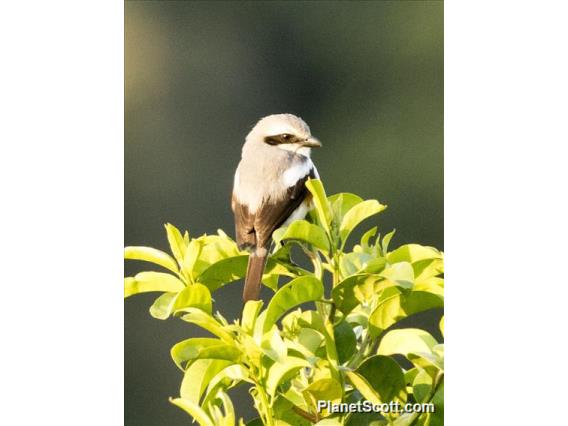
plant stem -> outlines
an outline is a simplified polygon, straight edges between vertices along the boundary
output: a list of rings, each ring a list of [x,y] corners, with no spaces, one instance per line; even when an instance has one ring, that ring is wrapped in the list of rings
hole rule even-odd
[[[430,403],[435,395],[442,381],[443,377],[443,373],[439,372],[434,381],[431,390],[427,399],[427,403]],[[414,417],[409,424],[409,426],[410,426],[414,425],[422,413],[415,412]]]
[[[351,368],[356,368],[360,361],[365,358],[368,348],[372,341],[371,337],[369,333],[368,332],[362,342],[358,352],[353,359],[349,362],[348,367]]]
[[[340,263],[339,254],[335,253],[333,259],[333,265],[334,269],[333,278],[333,287],[335,287],[341,280],[340,267]]]
[[[327,314],[327,309],[325,303],[326,302],[318,301],[313,302],[315,303],[316,309],[318,313],[324,322]]]
[[[314,269],[314,274],[318,279],[322,280],[323,278],[323,270],[322,263],[317,250],[309,250],[305,248],[304,247],[304,251],[306,254],[310,259],[313,265]]]
[[[312,423],[316,423],[320,420],[319,419],[316,415],[313,415],[296,406],[293,406],[292,408],[294,412],[295,412],[302,417],[306,419]]]
[[[268,401],[268,398],[265,391],[263,386],[258,382],[255,387],[261,400],[263,408],[265,420],[265,426],[274,426],[272,409]]]
[[[314,274],[318,279],[323,280],[323,270],[322,263],[317,250],[312,251],[302,246],[305,253],[308,256],[312,263],[314,268]],[[318,313],[320,314],[322,318],[326,318],[325,317],[327,310],[324,304],[318,301],[315,301],[316,308]]]

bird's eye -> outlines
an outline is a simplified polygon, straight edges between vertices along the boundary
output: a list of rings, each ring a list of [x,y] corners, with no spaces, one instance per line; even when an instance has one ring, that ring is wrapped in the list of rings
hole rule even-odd
[[[289,144],[294,142],[294,135],[285,133],[281,134],[279,134],[272,136],[268,136],[264,138],[264,142],[270,145]]]

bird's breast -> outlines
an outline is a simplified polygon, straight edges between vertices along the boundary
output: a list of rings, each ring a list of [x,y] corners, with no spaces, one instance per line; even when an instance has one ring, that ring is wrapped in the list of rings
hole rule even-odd
[[[288,156],[284,157],[282,156],[270,159],[248,158],[242,159],[236,171],[234,184],[233,193],[239,202],[246,205],[251,213],[255,212],[264,199],[280,200],[288,195],[287,190],[310,173],[310,170],[315,167],[308,157],[296,158]]]
[[[293,186],[300,180],[310,173],[311,169],[313,168],[313,164],[311,160],[307,157],[306,161],[296,163],[291,165],[290,167],[283,171],[281,178],[282,185],[286,188]]]

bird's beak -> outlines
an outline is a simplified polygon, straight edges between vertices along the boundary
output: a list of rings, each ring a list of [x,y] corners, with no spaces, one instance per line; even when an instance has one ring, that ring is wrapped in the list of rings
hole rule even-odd
[[[301,145],[307,147],[314,148],[318,148],[322,146],[321,142],[317,139],[313,137],[310,137],[301,142]]]

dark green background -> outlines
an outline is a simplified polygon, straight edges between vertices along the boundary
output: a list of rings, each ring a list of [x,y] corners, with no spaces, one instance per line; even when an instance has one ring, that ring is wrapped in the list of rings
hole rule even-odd
[[[396,227],[395,245],[412,242],[443,247],[443,2],[250,2],[126,2],[125,8],[125,245],[146,245],[167,249],[163,223],[170,222],[195,236],[221,228],[234,235],[230,202],[233,175],[245,136],[259,118],[272,113],[289,112],[302,116],[325,146],[312,155],[329,194],[346,190],[390,205],[376,220],[382,233]],[[156,294],[136,296],[125,301],[125,424],[135,426],[190,425],[189,417],[166,401],[169,396],[178,396],[182,375],[170,359],[169,350],[175,342],[196,334],[194,327],[177,320],[159,321],[149,317],[148,308]],[[214,294],[217,309],[231,320],[240,310],[241,283],[234,283]],[[244,388],[232,393],[238,416],[252,417],[251,399]],[[127,275],[140,270],[146,265],[130,262],[126,266]],[[431,315],[418,319],[428,329],[435,321]]]

